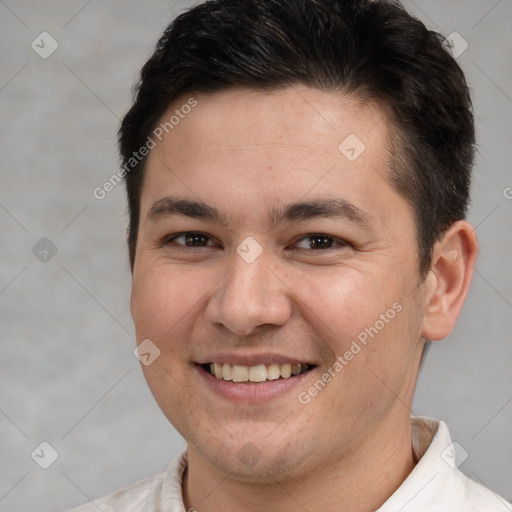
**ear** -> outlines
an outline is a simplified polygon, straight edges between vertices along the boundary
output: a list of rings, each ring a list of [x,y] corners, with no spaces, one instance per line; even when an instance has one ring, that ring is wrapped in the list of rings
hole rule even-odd
[[[440,241],[435,243],[432,256],[432,267],[425,281],[425,307],[422,331],[422,337],[433,341],[437,341],[447,337],[453,329],[463,305],[469,289],[478,252],[478,244],[474,228],[467,221],[457,221],[445,233]]]

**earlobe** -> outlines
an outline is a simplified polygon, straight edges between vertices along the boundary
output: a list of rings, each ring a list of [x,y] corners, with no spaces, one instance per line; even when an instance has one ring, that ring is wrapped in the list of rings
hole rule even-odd
[[[478,244],[473,227],[467,221],[458,221],[452,225],[435,245],[433,250],[432,267],[425,281],[425,305],[422,336],[433,341],[437,341],[447,337],[453,329],[463,305],[469,289],[478,251]]]

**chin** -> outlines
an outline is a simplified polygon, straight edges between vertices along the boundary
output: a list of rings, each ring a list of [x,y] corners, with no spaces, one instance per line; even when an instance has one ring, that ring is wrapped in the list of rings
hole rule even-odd
[[[261,441],[254,440],[240,443],[231,439],[231,443],[223,444],[223,442],[194,445],[195,451],[212,466],[227,477],[243,483],[260,484],[274,484],[299,478],[311,471],[311,463],[307,462],[308,456],[303,443],[297,443],[291,444],[285,441],[279,444],[269,443],[267,434],[261,436]],[[295,436],[288,437],[297,440]]]
[[[269,458],[264,455],[254,465],[249,465],[239,460],[236,453],[231,456],[220,455],[204,454],[206,456],[210,455],[209,461],[216,469],[224,474],[231,479],[244,483],[259,484],[273,484],[293,479],[298,477],[300,472],[295,461],[290,460],[290,456],[285,458],[277,454],[273,454]]]

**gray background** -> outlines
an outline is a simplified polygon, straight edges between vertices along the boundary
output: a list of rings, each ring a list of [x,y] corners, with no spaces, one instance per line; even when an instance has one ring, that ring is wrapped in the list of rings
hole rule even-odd
[[[0,349],[0,511],[63,510],[162,470],[184,443],[161,414],[148,391],[137,360],[133,357],[134,338],[129,309],[130,276],[124,240],[126,222],[124,191],[119,185],[100,202],[91,193],[118,169],[115,135],[120,118],[130,105],[130,89],[165,25],[191,1],[45,1],[0,0],[0,172]],[[476,227],[481,250],[470,295],[456,329],[447,340],[433,345],[419,383],[413,412],[446,420],[454,438],[469,455],[461,467],[468,475],[510,499],[512,495],[512,375],[511,371],[512,291],[511,199],[505,198],[504,190],[512,185],[511,161],[512,79],[511,0],[405,1],[406,7],[433,28],[447,34],[457,30],[470,45],[459,58],[473,91],[479,146],[470,219]],[[49,442],[60,454],[54,464],[44,471],[29,455],[43,441]],[[31,43],[42,31],[48,31],[60,46],[48,59],[42,59],[31,47]],[[31,249],[45,236],[58,248],[43,261],[46,241]]]

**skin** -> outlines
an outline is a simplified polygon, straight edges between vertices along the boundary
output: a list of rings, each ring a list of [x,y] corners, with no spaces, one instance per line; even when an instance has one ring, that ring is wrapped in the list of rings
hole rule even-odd
[[[245,510],[371,511],[383,504],[416,465],[411,447],[410,412],[424,339],[439,340],[450,334],[468,291],[477,251],[474,229],[465,221],[456,222],[434,246],[432,270],[425,279],[420,279],[413,213],[409,204],[388,184],[389,166],[387,144],[391,127],[378,105],[359,102],[355,99],[302,86],[267,92],[232,90],[208,96],[195,95],[199,105],[150,152],[141,199],[141,214],[133,277],[131,305],[138,343],[149,338],[160,350],[160,357],[142,370],[163,413],[187,441],[189,462],[183,485],[184,504],[201,512]],[[220,352],[251,355],[269,351],[316,364],[290,392],[262,403],[232,402],[207,387],[195,363]],[[307,405],[299,402],[298,393],[307,391],[350,347],[354,340],[398,302],[402,308]],[[270,214],[298,202],[325,201],[343,199],[364,213],[366,222],[358,222],[346,215],[297,218],[275,223]],[[216,209],[227,223],[165,211],[149,215],[155,203],[167,197],[202,202]],[[352,163],[337,148],[349,134],[355,134],[367,147]],[[249,264],[235,250],[249,235],[259,243],[263,253]],[[249,447],[260,459],[253,465],[239,455]],[[187,247],[183,232],[204,233]],[[170,113],[187,99],[169,106]],[[324,235],[319,242],[312,234]]]

